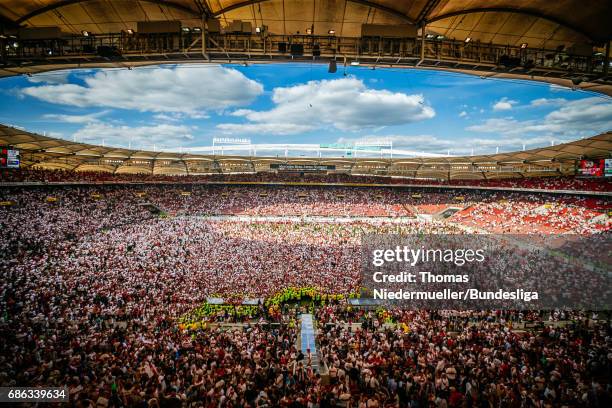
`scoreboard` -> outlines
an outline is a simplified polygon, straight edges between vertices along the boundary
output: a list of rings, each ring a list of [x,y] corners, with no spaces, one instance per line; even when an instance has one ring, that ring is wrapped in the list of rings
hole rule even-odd
[[[612,159],[598,159],[596,160],[581,160],[579,166],[578,170],[580,175],[590,177],[612,177]]]
[[[19,168],[20,162],[20,158],[19,151],[17,150],[6,147],[0,147],[0,168]]]

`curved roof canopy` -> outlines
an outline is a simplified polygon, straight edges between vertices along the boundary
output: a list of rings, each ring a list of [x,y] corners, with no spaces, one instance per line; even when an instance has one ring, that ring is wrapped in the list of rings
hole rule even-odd
[[[84,30],[94,33],[107,33],[136,28],[136,21],[155,20],[181,20],[184,26],[199,26],[202,16],[219,18],[223,26],[234,20],[250,21],[255,26],[267,26],[270,33],[285,34],[305,33],[309,27],[318,35],[334,29],[338,36],[359,37],[363,23],[393,24],[414,23],[421,25],[427,22],[427,30],[450,38],[478,40],[482,42],[515,45],[526,43],[531,47],[553,48],[574,43],[604,43],[612,38],[612,8],[608,0],[565,0],[561,1],[539,0],[158,0],[0,0],[0,15],[5,23],[15,23],[27,26],[60,26],[64,32],[79,33]]]
[[[583,158],[608,158],[612,153],[612,132],[569,143],[524,151],[474,156],[458,156],[423,158],[341,158],[293,157],[288,158],[249,156],[203,155],[196,154],[143,151],[92,145],[42,136],[0,124],[0,146],[12,146],[20,150],[23,167],[85,171],[171,175],[181,175],[211,173],[221,173],[225,174],[246,172],[269,171],[272,163],[335,165],[337,171],[354,174],[391,175],[422,178],[457,179],[480,179],[573,174],[576,160]]]

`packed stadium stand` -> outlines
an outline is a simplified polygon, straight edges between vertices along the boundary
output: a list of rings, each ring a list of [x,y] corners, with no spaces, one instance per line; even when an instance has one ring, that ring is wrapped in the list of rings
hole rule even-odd
[[[582,157],[604,157],[612,151],[610,133],[564,145],[511,154],[447,159],[444,172],[427,170],[429,159],[418,159],[419,169],[397,177],[401,159],[386,160],[386,174],[370,173],[357,158],[344,171],[286,172],[258,166],[259,171],[237,172],[223,165],[225,156],[208,159],[217,165],[214,173],[187,171],[179,175],[157,164],[169,161],[152,152],[147,165],[131,166],[131,157],[144,153],[126,151],[109,166],[105,158],[111,148],[70,143],[3,126],[5,144],[21,149],[21,169],[0,169],[0,246],[1,306],[0,385],[65,386],[73,406],[123,407],[139,406],[244,407],[609,406],[611,369],[609,310],[429,310],[355,304],[364,294],[361,257],[366,237],[373,235],[490,235],[608,237],[612,228],[612,182],[605,176],[584,178],[576,167]],[[555,263],[552,267],[536,256],[525,262],[522,250],[500,243],[496,250],[511,255],[508,264],[520,279],[530,279],[546,268],[549,278],[562,283],[567,293],[597,293],[610,287],[609,277],[596,275],[570,281],[577,263]],[[565,259],[580,259],[581,267],[604,268],[612,261],[595,241],[587,250],[601,259],[584,261],[584,248],[562,247]],[[468,160],[474,165],[469,173],[453,172],[453,166]],[[509,171],[507,162],[514,154],[523,157],[520,166]],[[189,156],[172,159],[189,170]]]
[[[70,157],[57,153],[50,158],[22,143],[23,169],[0,169],[0,273],[2,278],[0,335],[1,385],[66,386],[74,406],[334,407],[495,406],[608,406],[610,401],[610,328],[606,311],[564,310],[408,310],[396,307],[359,307],[350,302],[362,296],[361,254],[367,234],[561,234],[586,237],[611,234],[612,224],[611,182],[606,179],[564,175],[494,179],[401,178],[384,175],[337,173],[290,173],[266,171],[244,174],[193,174],[175,175],[74,170],[55,166]],[[575,269],[559,263],[554,270],[555,279],[566,282],[567,290],[595,292],[610,285],[606,278],[567,281]],[[519,251],[511,261],[520,276],[538,275],[541,261],[523,262]],[[605,152],[609,137],[594,142]],[[566,248],[567,256],[585,256]]]
[[[611,286],[612,178],[604,172],[604,162],[612,158],[612,135],[609,131],[572,142],[519,151],[467,156],[382,155],[373,157],[310,157],[204,154],[100,146],[50,137],[9,125],[0,125],[0,148],[19,153],[15,168],[0,168],[0,402],[12,406],[32,406],[14,394],[19,387],[66,390],[61,405],[80,408],[161,407],[200,408],[487,408],[612,407],[612,364]],[[609,1],[457,0],[170,0],[0,0],[0,78],[75,68],[133,69],[145,65],[190,63],[325,63],[333,73],[341,66],[438,70],[487,78],[532,81],[612,96],[610,61],[612,8]],[[505,308],[402,307],[373,301],[364,281],[364,252],[373,237],[448,237],[488,239],[494,253],[503,255],[511,274],[502,279],[540,284],[546,296],[593,298],[605,307],[519,307],[518,301]],[[581,161],[598,160],[600,175],[580,173]],[[489,284],[489,271],[474,267],[476,277]],[[551,250],[543,246],[547,240],[564,243]]]
[[[359,292],[361,236],[368,233],[556,233],[597,234],[610,232],[612,204],[609,196],[457,189],[443,190],[433,187],[369,187],[320,185],[326,177],[315,178],[319,185],[205,184],[177,182],[122,184],[98,174],[18,170],[2,178],[27,181],[2,188],[0,199],[2,293],[2,345],[3,383],[67,385],[74,401],[112,406],[160,406],[190,404],[199,406],[343,406],[428,406],[434,399],[448,401],[448,406],[535,403],[603,406],[609,395],[609,327],[590,312],[568,311],[403,311],[399,309],[366,310],[349,306],[345,301]],[[513,187],[588,187],[596,193],[609,189],[568,177],[545,181],[511,182]],[[317,351],[299,348],[301,317],[308,310],[315,312]],[[448,218],[418,219],[421,214],[436,214],[449,207],[458,210]],[[241,305],[248,297],[265,299],[263,303]],[[210,297],[224,297],[225,305],[210,304]],[[517,329],[544,324],[544,330]],[[118,179],[136,183],[138,175]],[[32,184],[42,179],[59,184]],[[61,183],[78,180],[76,185]]]

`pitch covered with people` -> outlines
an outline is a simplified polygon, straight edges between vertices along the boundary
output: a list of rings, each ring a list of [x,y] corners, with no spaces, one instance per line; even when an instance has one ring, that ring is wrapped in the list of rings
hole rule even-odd
[[[15,183],[0,190],[0,262],[1,360],[0,385],[68,386],[71,406],[128,407],[373,407],[610,406],[611,335],[607,312],[588,310],[411,310],[385,305],[367,306],[361,274],[362,239],[370,234],[446,234],[533,233],[590,236],[610,234],[612,202],[607,196],[491,190],[444,190],[433,188],[211,184],[169,181],[163,184],[54,184]],[[531,260],[516,259],[518,272],[527,279],[543,266]],[[595,291],[603,283],[596,278],[575,283],[584,291]],[[303,315],[313,315],[312,346],[305,330]],[[573,284],[561,266],[554,276],[567,287]],[[440,214],[450,206],[457,210],[447,218]]]

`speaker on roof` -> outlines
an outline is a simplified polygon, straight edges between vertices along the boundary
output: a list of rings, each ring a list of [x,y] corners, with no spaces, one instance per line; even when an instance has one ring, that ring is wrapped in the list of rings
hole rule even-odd
[[[97,55],[98,55],[105,58],[111,58],[120,57],[121,53],[119,49],[115,46],[98,46],[97,49]]]
[[[169,33],[180,33],[182,26],[181,21],[175,20],[173,21],[138,21],[136,32],[144,34]]]
[[[304,52],[304,45],[302,44],[291,44],[291,55],[294,56],[302,56]]]
[[[242,20],[233,20],[229,25],[227,29],[226,30],[227,32],[236,33],[241,33],[242,31]]]
[[[312,55],[315,57],[319,57],[321,55],[320,46],[318,43],[316,44],[314,44],[313,47]]]
[[[567,54],[575,56],[589,57],[593,55],[593,46],[589,44],[583,44],[575,43],[566,49]]]
[[[206,21],[207,27],[209,33],[220,33],[221,31],[221,27],[220,20],[216,19],[210,19]]]
[[[328,72],[331,73],[336,73],[337,71],[337,64],[335,60],[331,60],[329,63]]]

